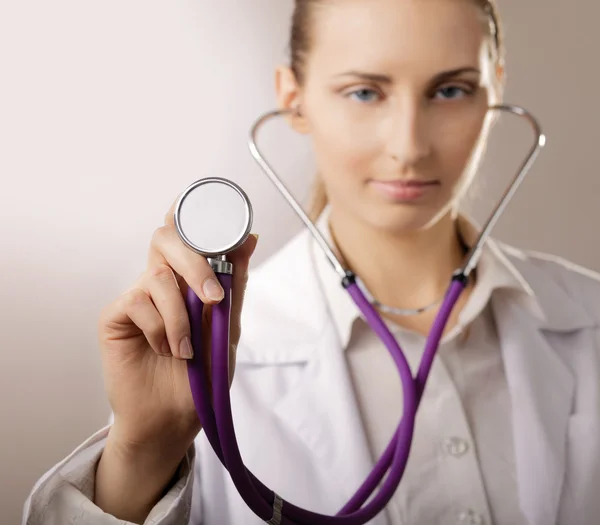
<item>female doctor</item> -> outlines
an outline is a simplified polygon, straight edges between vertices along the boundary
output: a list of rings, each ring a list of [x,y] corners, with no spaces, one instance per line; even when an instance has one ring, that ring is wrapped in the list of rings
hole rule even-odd
[[[475,172],[491,125],[485,109],[501,99],[504,75],[501,31],[497,9],[485,0],[297,0],[291,33],[291,65],[277,69],[276,82],[279,106],[296,110],[287,122],[297,131],[311,136],[319,171],[311,215],[348,267],[361,277],[405,351],[414,372],[442,295],[476,233],[474,225],[455,211]],[[393,500],[372,524],[593,525],[600,519],[600,283],[597,276],[562,261],[524,252],[490,241],[445,333],[420,408],[408,467]],[[248,264],[257,241],[254,235],[232,256],[235,266],[234,329],[231,362],[238,361],[232,388],[233,411],[242,455],[250,470],[285,499],[308,509],[334,515],[358,488],[389,441],[401,417],[402,391],[392,359],[359,315],[319,249],[305,231],[250,276],[243,301]],[[249,525],[262,523],[244,504],[203,435],[190,394],[185,362],[192,353],[182,291],[189,285],[205,303],[215,304],[224,296],[206,261],[183,246],[174,229],[171,211],[152,239],[146,270],[137,282],[105,309],[98,324],[106,388],[115,419],[39,480],[26,503],[24,522],[30,525],[72,524]]]

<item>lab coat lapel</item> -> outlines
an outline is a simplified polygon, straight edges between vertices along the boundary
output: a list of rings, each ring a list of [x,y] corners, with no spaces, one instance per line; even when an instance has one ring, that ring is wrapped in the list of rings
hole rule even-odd
[[[567,429],[574,391],[574,378],[560,360],[529,313],[509,301],[496,299],[492,300],[512,404],[513,428],[519,494],[522,510],[531,525],[547,525],[555,523],[565,471]]]
[[[334,500],[335,513],[349,500],[369,474],[373,466],[361,420],[356,404],[349,374],[342,349],[332,323],[328,323],[314,350],[313,356],[307,364],[302,379],[290,393],[276,405],[275,412],[282,422],[295,433],[313,453],[325,475],[330,481],[327,488]],[[368,523],[375,525],[386,525],[385,515],[381,514]]]
[[[574,301],[553,279],[551,274],[537,268],[514,250],[505,248],[504,253],[531,289],[530,306],[534,304],[536,308],[525,308],[524,303],[504,298],[498,293],[492,301],[512,403],[513,431],[517,464],[517,475],[521,507],[530,525],[548,525],[556,522],[566,470],[568,429],[573,406],[576,385],[574,376],[559,355],[566,351],[575,354],[595,345],[590,328],[595,326],[595,322],[581,305]]]
[[[264,345],[264,335],[253,333],[260,324],[248,320],[245,334],[250,347],[244,350],[243,360],[258,363],[270,363],[284,366],[288,363],[303,362],[305,368],[299,380],[274,407],[274,414],[285,427],[295,434],[310,451],[328,483],[327,488],[333,512],[339,511],[359,488],[374,466],[361,420],[343,350],[333,322],[327,310],[309,252],[310,237],[306,233],[298,236],[278,257],[277,264],[269,264],[260,272],[265,276],[250,280],[250,286],[260,288],[260,293],[248,293],[251,302],[266,298],[265,304],[278,304],[278,311],[270,313],[270,305],[248,304],[249,312],[258,311],[274,320],[289,312],[295,314],[295,319],[275,322],[270,326],[269,346]],[[383,513],[369,521],[369,525],[388,525]]]

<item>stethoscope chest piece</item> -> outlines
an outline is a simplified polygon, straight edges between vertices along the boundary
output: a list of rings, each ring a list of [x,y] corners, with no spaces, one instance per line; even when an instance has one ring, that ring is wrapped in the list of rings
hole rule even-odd
[[[245,192],[236,184],[226,179],[214,177],[197,180],[182,193],[175,207],[174,216],[175,227],[181,240],[193,251],[207,258],[224,261],[226,254],[236,249],[244,243],[250,232],[253,220],[253,213],[250,201]]]

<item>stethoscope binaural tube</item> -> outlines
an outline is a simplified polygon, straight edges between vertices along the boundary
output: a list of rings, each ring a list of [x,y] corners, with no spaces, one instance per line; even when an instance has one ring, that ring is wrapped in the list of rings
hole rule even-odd
[[[283,500],[253,475],[243,463],[235,434],[229,394],[229,325],[231,304],[232,266],[226,260],[227,253],[243,242],[249,231],[252,215],[250,203],[241,189],[229,181],[214,178],[198,181],[188,188],[176,209],[176,225],[181,238],[192,250],[207,256],[225,292],[225,299],[212,307],[211,349],[212,369],[211,377],[212,391],[208,388],[209,380],[202,356],[202,303],[192,290],[188,289],[186,300],[191,326],[194,357],[187,366],[191,390],[201,424],[213,449],[226,469],[243,500],[254,513],[266,522],[275,525],[361,525],[372,519],[387,505],[398,486],[406,467],[411,445],[417,409],[438,347],[450,315],[466,285],[470,273],[475,267],[483,245],[495,223],[526,174],[545,139],[536,121],[523,109],[513,106],[492,106],[490,110],[508,111],[527,118],[537,132],[537,142],[487,222],[468,255],[464,266],[455,273],[428,337],[417,377],[413,378],[404,354],[380,316],[359,288],[353,274],[345,270],[319,232],[264,159],[256,145],[255,139],[258,128],[269,119],[287,113],[278,111],[263,115],[252,128],[250,144],[252,155],[309,229],[340,276],[344,287],[351,296],[369,324],[390,352],[401,377],[403,390],[403,415],[396,432],[373,470],[354,495],[336,516],[328,516],[303,509]],[[209,180],[214,184],[223,184],[242,197],[246,208],[247,225],[243,232],[218,253],[191,241],[177,217],[181,215],[186,196]],[[376,494],[363,506],[381,483],[387,472],[387,477]]]

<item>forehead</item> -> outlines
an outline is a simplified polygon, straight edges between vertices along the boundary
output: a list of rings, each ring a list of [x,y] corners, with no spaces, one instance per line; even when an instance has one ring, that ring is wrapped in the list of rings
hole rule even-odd
[[[433,69],[448,69],[470,65],[479,65],[483,47],[487,42],[481,11],[474,0],[324,0],[315,11],[311,29],[312,45],[311,59],[322,65],[335,65],[335,69],[354,68],[373,69],[374,67],[392,69],[400,67],[426,71]]]

